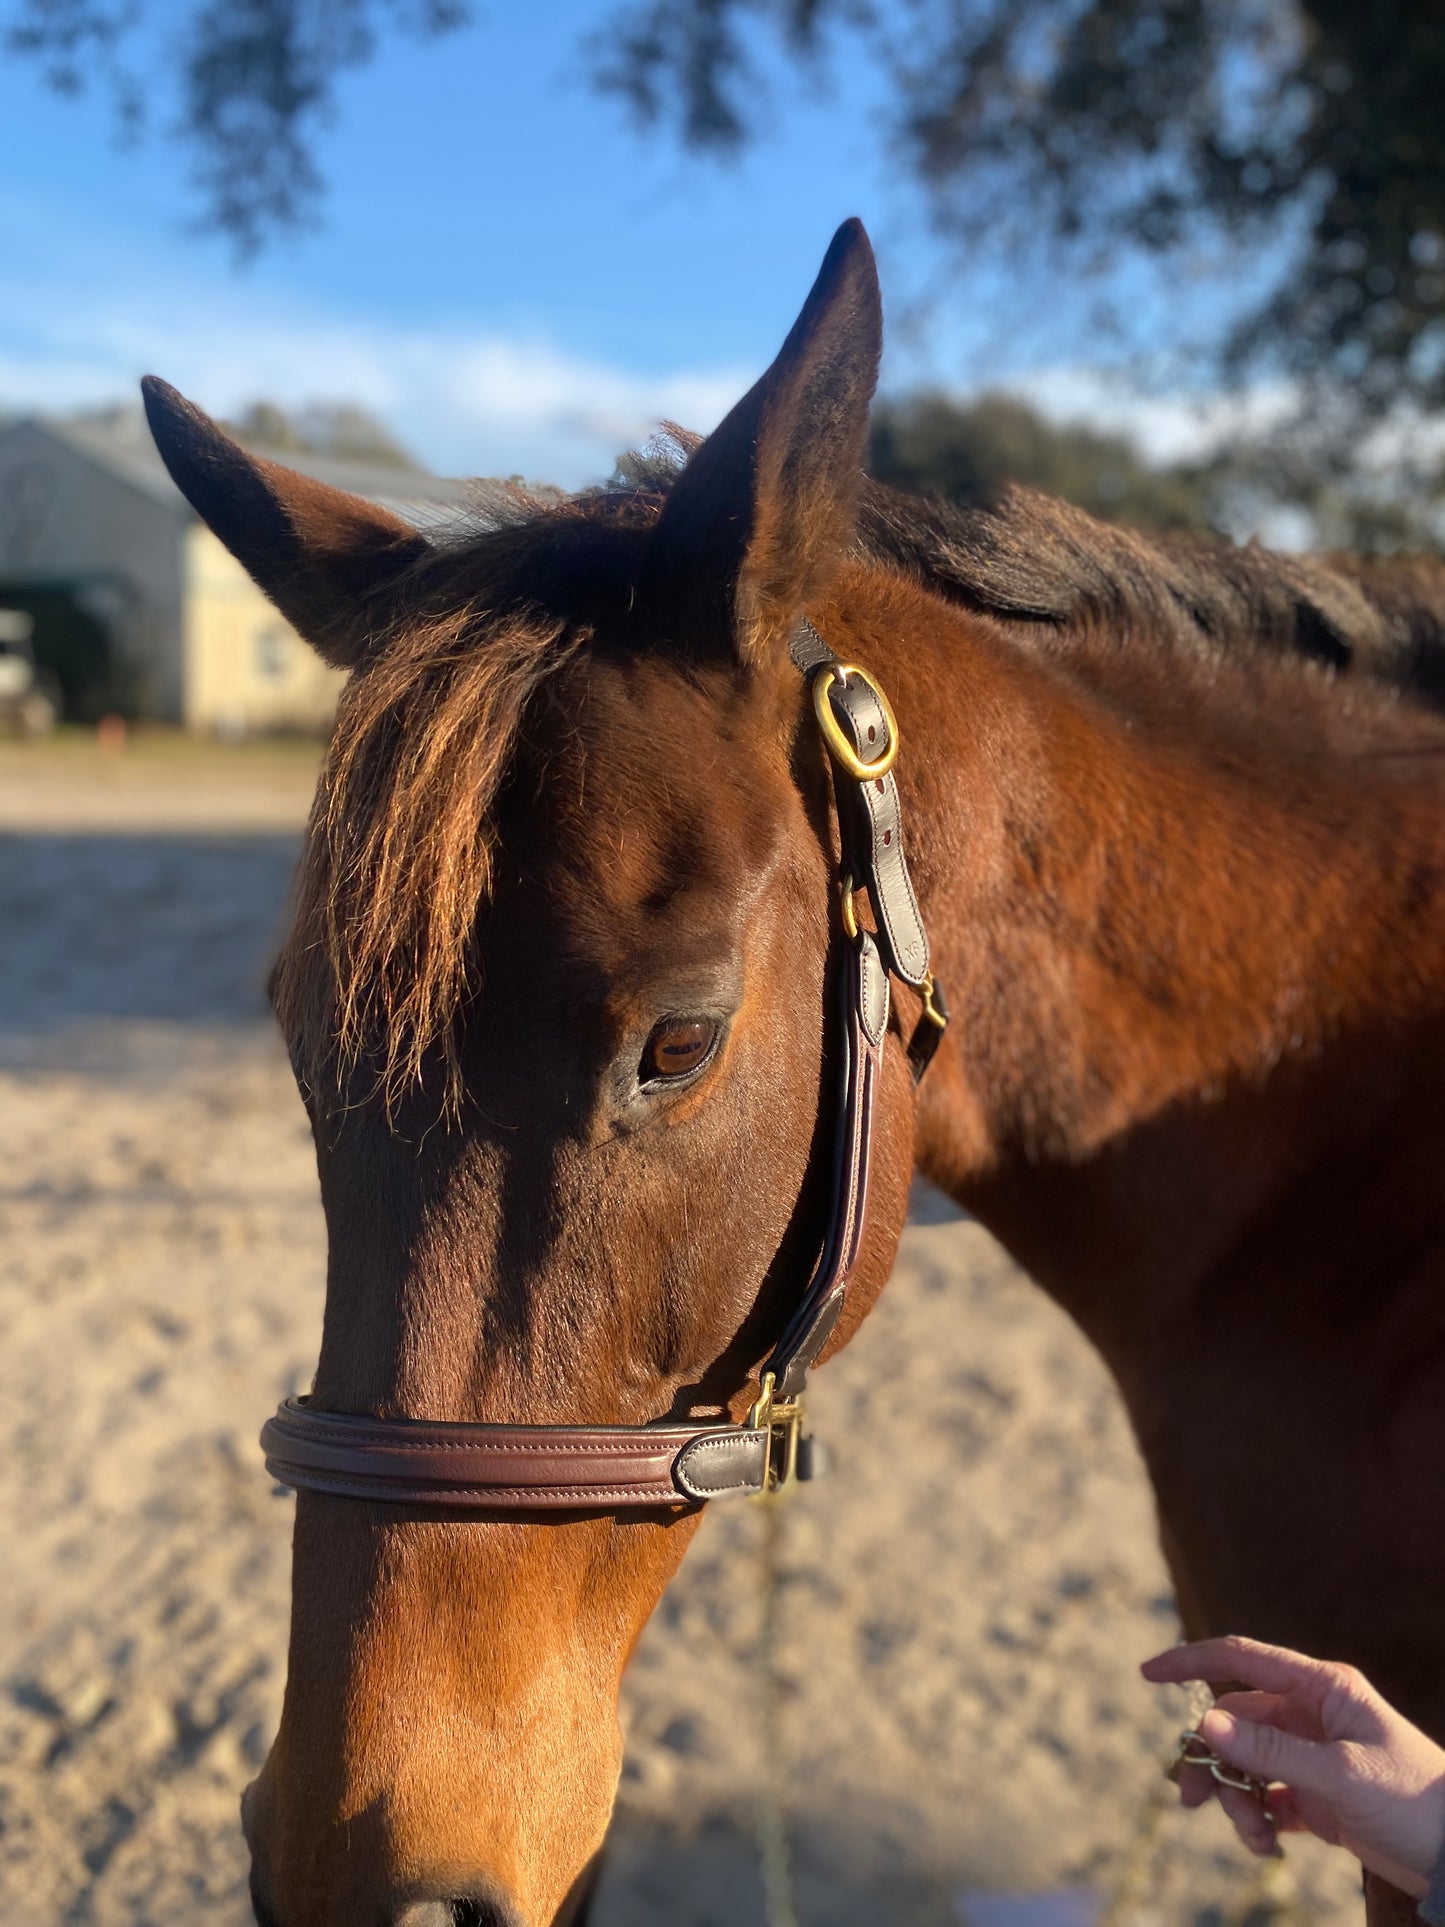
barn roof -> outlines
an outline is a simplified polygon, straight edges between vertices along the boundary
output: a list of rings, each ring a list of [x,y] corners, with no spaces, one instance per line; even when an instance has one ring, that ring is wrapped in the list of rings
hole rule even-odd
[[[486,506],[491,495],[506,496],[505,483],[455,480],[412,469],[346,460],[254,446],[252,452],[280,462],[319,481],[376,502],[422,530],[441,528]],[[16,436],[36,436],[58,442],[126,487],[138,490],[186,522],[197,518],[172,481],[150,437],[139,410],[117,410],[96,418],[25,417],[0,429],[0,451]]]

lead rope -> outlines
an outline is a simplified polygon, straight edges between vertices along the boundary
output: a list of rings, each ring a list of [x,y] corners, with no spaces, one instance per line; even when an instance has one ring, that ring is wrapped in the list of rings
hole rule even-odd
[[[762,1791],[756,1819],[756,1838],[763,1889],[765,1927],[800,1927],[793,1870],[793,1843],[783,1728],[783,1703],[788,1684],[781,1667],[782,1610],[781,1556],[783,1495],[775,1491],[761,1494],[756,1502],[762,1511],[760,1549],[761,1611],[759,1654],[759,1679],[762,1701],[759,1727],[764,1754],[759,1781]]]
[[[1173,1706],[1170,1710],[1175,1753],[1157,1778],[1152,1779],[1138,1806],[1117,1873],[1106,1894],[1098,1927],[1135,1927],[1158,1919],[1158,1908],[1153,1904],[1161,1866],[1160,1837],[1165,1820],[1175,1803],[1177,1771],[1188,1740],[1215,1699],[1205,1684],[1195,1681],[1182,1689],[1187,1704],[1183,1733],[1178,1732]],[[1301,1895],[1292,1869],[1284,1859],[1263,1860],[1227,1919],[1262,1927],[1291,1920],[1298,1913]],[[1176,1639],[1185,1638],[1181,1626]]]
[[[1152,1913],[1150,1906],[1157,1878],[1159,1837],[1167,1814],[1174,1803],[1176,1792],[1171,1769],[1152,1777],[1138,1806],[1118,1870],[1107,1892],[1098,1927],[1131,1927]],[[1207,1688],[1197,1683],[1182,1689],[1188,1708],[1184,1724],[1192,1730],[1213,1701]],[[1171,1727],[1177,1728],[1178,1710],[1171,1704],[1166,1715]],[[1175,1640],[1184,1639],[1180,1627]],[[1169,1736],[1177,1740],[1177,1731]]]

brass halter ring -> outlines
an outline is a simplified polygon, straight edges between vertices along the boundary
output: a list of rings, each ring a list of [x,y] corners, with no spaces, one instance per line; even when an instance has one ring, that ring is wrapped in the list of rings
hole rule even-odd
[[[937,1000],[937,986],[930,970],[916,987],[922,1003],[922,1017],[942,1031],[946,1030],[950,1021],[947,1013]],[[852,871],[844,874],[839,886],[840,898],[840,916],[844,931],[850,941],[857,942],[860,931],[855,905],[856,887]]]
[[[855,884],[851,871],[844,876],[840,886],[840,916],[845,933],[849,940],[856,943],[858,939],[860,927],[857,920],[855,904]]]
[[[828,663],[819,668],[812,681],[812,698],[816,719],[830,754],[849,775],[861,782],[880,779],[887,774],[895,761],[899,745],[898,725],[888,698],[873,676],[859,665],[850,663]],[[850,677],[858,677],[873,694],[881,707],[888,730],[888,743],[876,758],[866,761],[859,756],[841,727],[829,696],[829,691],[834,681],[844,685]]]

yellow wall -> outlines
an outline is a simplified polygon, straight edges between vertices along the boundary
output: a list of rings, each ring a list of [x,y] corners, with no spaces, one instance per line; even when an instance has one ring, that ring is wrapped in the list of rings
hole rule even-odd
[[[184,722],[193,729],[240,733],[273,729],[326,729],[331,722],[344,675],[325,666],[261,594],[241,567],[208,529],[194,524],[186,530],[183,582]]]

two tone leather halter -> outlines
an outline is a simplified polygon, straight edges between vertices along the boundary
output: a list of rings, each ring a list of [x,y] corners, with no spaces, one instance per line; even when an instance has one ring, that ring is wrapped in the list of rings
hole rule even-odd
[[[383,1419],[318,1411],[302,1398],[286,1400],[260,1434],[268,1469],[280,1483],[296,1488],[368,1500],[475,1510],[589,1510],[693,1504],[729,1496],[762,1493],[811,1475],[813,1456],[802,1403],[806,1377],[838,1322],[863,1243],[877,1093],[889,1014],[891,973],[921,994],[923,1011],[907,1049],[916,1082],[927,1069],[949,1018],[930,970],[928,942],[907,868],[897,787],[891,772],[899,747],[898,726],[883,691],[865,670],[837,659],[807,620],[799,620],[789,644],[793,660],[810,685],[815,715],[831,760],[842,856],[840,887],[844,941],[837,976],[840,1021],[839,1082],[831,1149],[830,1197],[825,1239],[809,1280],[761,1377],[759,1394],[744,1425],[658,1423],[639,1426],[510,1425]],[[857,924],[853,891],[865,886],[878,925],[876,937]]]

